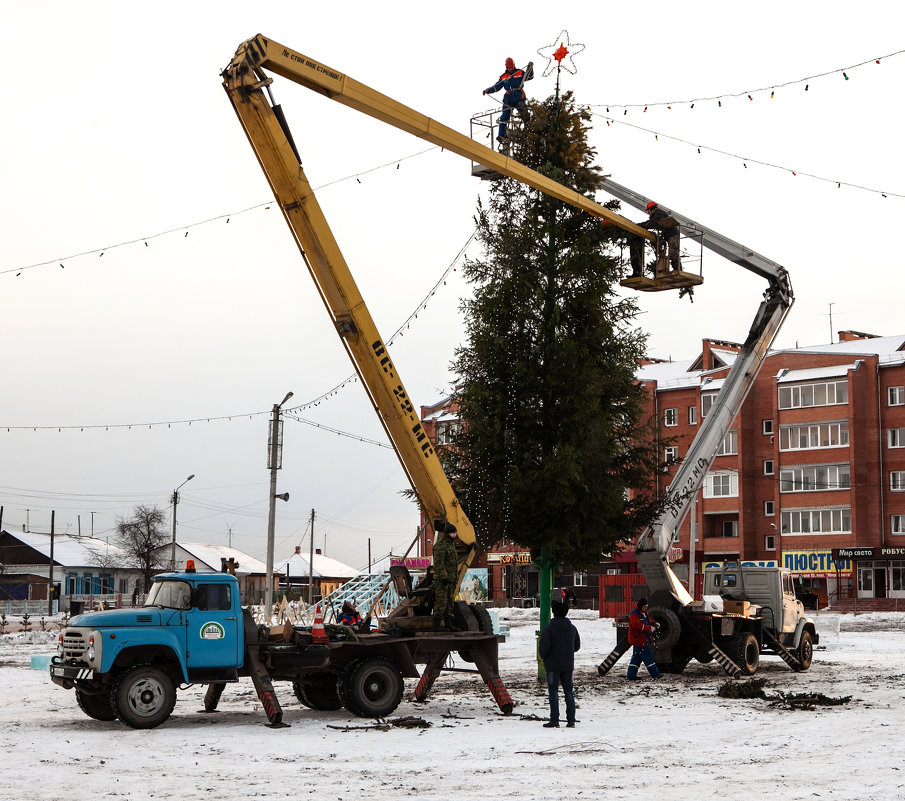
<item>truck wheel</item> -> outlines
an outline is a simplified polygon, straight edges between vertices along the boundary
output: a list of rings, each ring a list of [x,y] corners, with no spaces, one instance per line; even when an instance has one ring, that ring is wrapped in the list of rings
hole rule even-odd
[[[293,682],[293,689],[300,702],[311,709],[326,711],[339,710],[343,705],[337,693],[336,682],[331,680],[319,680],[308,683]]]
[[[809,631],[803,631],[797,652],[797,655],[802,665],[801,670],[808,670],[811,666],[813,655],[813,641],[812,636]]]
[[[339,695],[348,711],[358,716],[374,718],[386,716],[396,709],[402,698],[404,683],[402,673],[392,661],[384,657],[372,657],[350,664],[343,673],[338,684],[340,690]]]
[[[94,719],[102,721],[111,721],[116,720],[117,716],[110,702],[108,694],[88,694],[76,689],[75,694],[78,705],[83,712],[88,716]]]
[[[670,648],[678,642],[681,636],[681,622],[675,611],[666,607],[660,606],[654,606],[649,609],[649,615],[652,620],[660,624],[660,628],[657,633],[655,647],[658,648]]]
[[[661,673],[678,675],[683,673],[689,661],[690,661],[688,657],[681,657],[671,662],[657,663],[657,665]]]
[[[751,676],[755,674],[759,665],[759,661],[760,649],[755,635],[750,632],[743,632],[737,638],[735,642],[735,650],[736,662],[741,669],[743,675]]]
[[[484,607],[476,605],[471,605],[471,609],[478,623],[480,633],[493,634],[493,621],[488,611]],[[462,649],[457,652],[464,661],[471,662],[475,661],[470,651]]]
[[[151,664],[140,664],[124,672],[117,680],[112,693],[112,705],[121,721],[128,726],[138,729],[146,729],[158,726],[169,717],[175,705],[176,697],[176,689],[172,678],[163,670]]]

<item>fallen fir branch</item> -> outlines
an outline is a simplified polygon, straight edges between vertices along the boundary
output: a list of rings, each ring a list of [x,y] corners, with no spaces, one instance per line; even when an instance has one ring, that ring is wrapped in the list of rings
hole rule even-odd
[[[432,724],[422,718],[411,716],[407,716],[389,720],[378,719],[375,723],[371,724],[355,726],[347,724],[342,726],[328,725],[327,728],[343,731],[366,730],[372,730],[387,731],[393,728],[429,728]]]

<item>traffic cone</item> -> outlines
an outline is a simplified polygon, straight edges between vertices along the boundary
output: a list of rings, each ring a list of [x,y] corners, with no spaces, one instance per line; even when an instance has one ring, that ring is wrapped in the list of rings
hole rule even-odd
[[[320,605],[319,603],[316,608],[315,618],[312,630],[312,644],[324,644],[329,642],[329,638],[326,632]]]

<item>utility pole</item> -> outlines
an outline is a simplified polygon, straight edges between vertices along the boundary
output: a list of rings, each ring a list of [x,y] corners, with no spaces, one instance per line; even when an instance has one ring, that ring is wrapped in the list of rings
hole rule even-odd
[[[309,592],[309,596],[308,600],[309,606],[313,603],[314,596],[313,589],[313,576],[314,570],[313,566],[314,548],[314,530],[315,510],[312,508],[310,518],[310,542],[309,565],[309,583],[308,588]]]
[[[832,306],[835,305],[832,301],[829,305],[829,317],[830,339],[830,344],[833,344],[833,334],[832,311]]]
[[[265,623],[268,624],[272,616],[273,590],[274,532],[275,528],[275,501],[277,497],[285,501],[289,500],[289,493],[276,496],[277,470],[281,468],[282,442],[282,423],[280,415],[282,405],[294,395],[290,390],[279,404],[273,404],[268,453],[268,467],[270,471],[269,511],[268,520],[266,567],[266,581],[264,595],[264,611]]]
[[[194,478],[194,474],[190,474],[187,479],[174,490],[172,498],[172,533],[171,556],[171,572],[174,572],[176,568],[176,514],[179,497],[178,490],[186,483]]]
[[[54,573],[54,542],[55,520],[55,511],[52,510],[51,515],[50,538],[49,571],[48,602],[48,614],[52,616],[54,613],[53,605],[54,585],[53,575]]]

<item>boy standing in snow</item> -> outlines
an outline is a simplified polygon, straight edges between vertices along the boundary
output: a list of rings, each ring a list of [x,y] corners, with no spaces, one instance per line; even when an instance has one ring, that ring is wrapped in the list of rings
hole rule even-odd
[[[544,724],[544,728],[559,728],[559,702],[558,695],[559,685],[562,685],[566,705],[567,727],[571,728],[575,726],[575,704],[573,690],[574,653],[580,649],[580,636],[574,625],[567,618],[568,604],[560,602],[552,602],[551,607],[554,616],[542,633],[539,644],[539,654],[543,661],[547,677],[550,712],[549,722]]]

